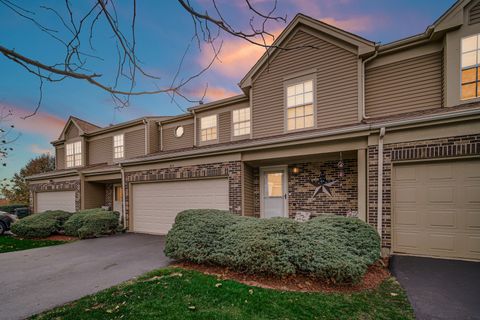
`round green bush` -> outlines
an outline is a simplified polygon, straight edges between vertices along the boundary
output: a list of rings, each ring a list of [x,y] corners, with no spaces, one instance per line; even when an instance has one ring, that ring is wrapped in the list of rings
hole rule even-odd
[[[318,217],[306,222],[298,222],[285,218],[261,219],[237,216],[224,211],[214,210],[187,210],[179,214],[166,239],[165,254],[174,259],[186,260],[198,263],[215,264],[228,267],[241,272],[250,273],[262,273],[280,276],[284,276],[299,273],[339,283],[359,282],[369,266],[380,258],[380,238],[374,229],[366,223],[355,218],[336,216]]]
[[[72,213],[59,210],[53,211],[48,211],[41,213],[34,214],[26,217],[15,222],[11,227],[12,232],[18,236],[26,238],[38,238],[47,237],[51,235],[62,231],[65,223]]]
[[[78,237],[82,239],[96,237],[115,233],[119,226],[119,217],[118,213],[110,211],[105,211],[101,209],[89,209],[87,210],[79,211],[71,216],[65,223],[65,234]]]

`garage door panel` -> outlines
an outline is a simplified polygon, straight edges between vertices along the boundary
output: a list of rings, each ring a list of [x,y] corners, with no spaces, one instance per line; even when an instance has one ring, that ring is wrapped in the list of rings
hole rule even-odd
[[[70,212],[75,212],[75,191],[56,191],[52,192],[44,192],[36,193],[36,212],[42,212],[50,210],[62,210]]]
[[[420,255],[470,259],[480,259],[480,178],[480,160],[470,160],[462,161],[458,160],[439,163],[419,163],[394,166],[393,170],[392,189],[392,242],[394,252],[406,253]],[[411,171],[416,173],[416,179],[405,179]],[[415,190],[414,195],[411,190]]]
[[[228,179],[206,179],[204,180],[198,180],[167,182],[136,184],[132,186],[133,231],[156,234],[166,234],[170,229],[174,222],[176,215],[180,212],[187,209],[216,209],[229,210],[228,183]]]

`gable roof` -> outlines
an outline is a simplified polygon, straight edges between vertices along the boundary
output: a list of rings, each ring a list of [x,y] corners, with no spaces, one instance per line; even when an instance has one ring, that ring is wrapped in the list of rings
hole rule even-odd
[[[362,37],[338,28],[308,16],[300,13],[295,16],[295,17],[269,47],[262,56],[249,71],[240,82],[239,86],[244,89],[250,86],[252,78],[267,62],[277,51],[282,50],[281,48],[285,43],[296,28],[301,25],[309,27],[319,32],[352,45],[357,48],[359,55],[364,55],[373,52],[375,47],[375,43]]]
[[[58,139],[58,140],[62,140],[65,138],[65,134],[68,128],[72,125],[76,126],[79,130],[81,135],[100,129],[100,127],[89,122],[73,116],[70,116],[67,121]]]

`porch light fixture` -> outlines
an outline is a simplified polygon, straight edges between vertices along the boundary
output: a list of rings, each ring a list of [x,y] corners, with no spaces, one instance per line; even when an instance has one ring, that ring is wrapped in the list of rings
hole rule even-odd
[[[300,168],[298,167],[293,167],[292,169],[292,173],[296,175],[300,173]]]

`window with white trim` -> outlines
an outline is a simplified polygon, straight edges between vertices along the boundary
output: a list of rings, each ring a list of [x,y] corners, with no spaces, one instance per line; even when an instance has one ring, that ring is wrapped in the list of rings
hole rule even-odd
[[[462,37],[461,50],[462,54],[461,59],[461,99],[471,99],[480,97],[480,34],[479,34],[463,38]]]
[[[314,126],[314,105],[313,96],[314,92],[313,87],[313,80],[309,80],[286,86],[287,122],[287,131],[309,128]]]
[[[212,115],[210,116],[206,116],[201,118],[200,121],[200,129],[201,141],[205,142],[206,141],[216,140],[217,138],[217,115]]]
[[[234,136],[241,136],[250,134],[251,127],[250,120],[250,108],[245,108],[241,109],[233,110],[233,130]]]
[[[122,134],[118,135],[115,135],[113,141],[113,147],[114,159],[119,159],[124,158],[124,135]]]
[[[66,145],[66,166],[67,168],[81,166],[82,164],[82,144],[81,140],[76,142],[68,143]]]

